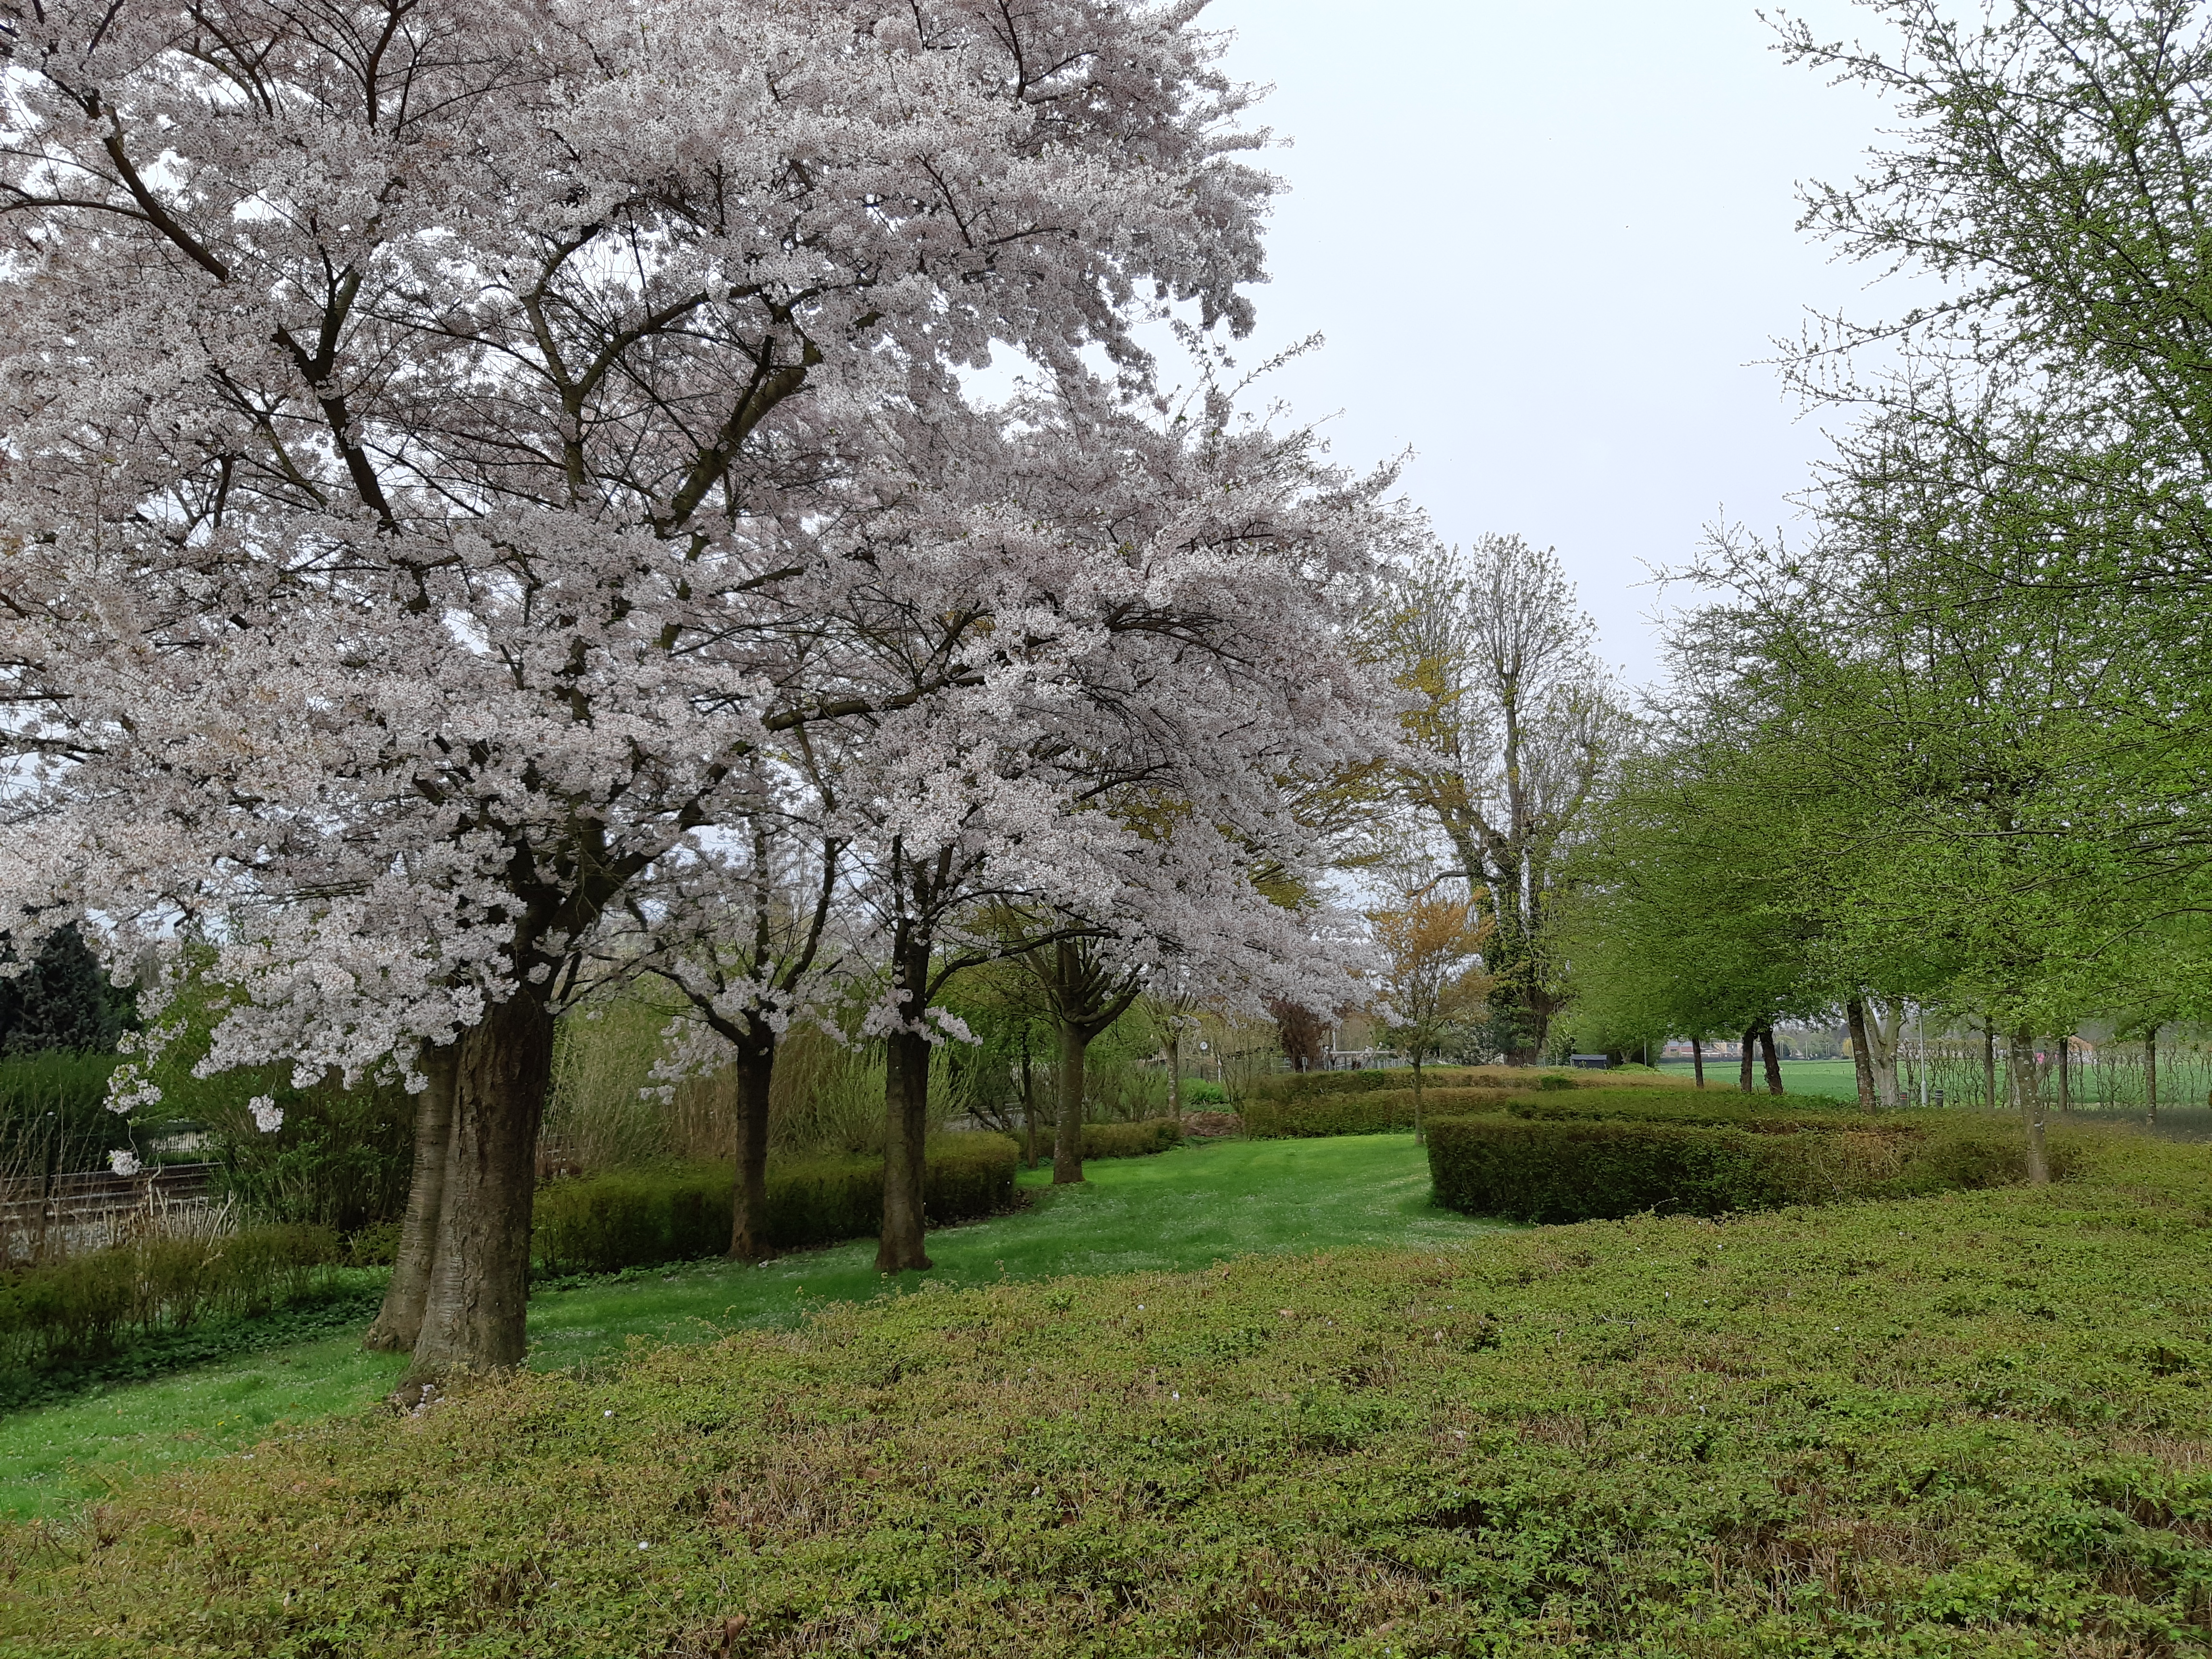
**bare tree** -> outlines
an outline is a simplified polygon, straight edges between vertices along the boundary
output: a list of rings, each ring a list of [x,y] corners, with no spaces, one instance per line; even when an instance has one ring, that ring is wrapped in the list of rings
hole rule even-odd
[[[1553,926],[1565,852],[1587,830],[1593,807],[1631,726],[1589,643],[1594,630],[1553,551],[1534,549],[1517,536],[1485,535],[1469,550],[1436,551],[1412,568],[1394,599],[1385,632],[1398,683],[1419,700],[1405,718],[1415,757],[1400,773],[1405,798],[1443,834],[1466,879],[1484,892],[1492,1041],[1511,1063],[1531,1063],[1543,1053],[1553,1017],[1564,1002]]]

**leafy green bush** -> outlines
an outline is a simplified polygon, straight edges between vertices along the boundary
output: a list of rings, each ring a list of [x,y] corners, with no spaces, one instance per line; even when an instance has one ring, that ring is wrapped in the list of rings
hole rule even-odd
[[[127,1338],[185,1329],[209,1316],[252,1317],[321,1295],[342,1255],[336,1235],[325,1227],[275,1224],[212,1238],[155,1237],[15,1272],[0,1279],[0,1366],[25,1367],[106,1354]]]
[[[1180,1144],[1183,1138],[1181,1121],[1171,1116],[1127,1122],[1086,1123],[1083,1126],[1082,1154],[1085,1159],[1141,1156],[1165,1152]]]
[[[1294,1138],[1412,1131],[1415,1111],[1413,1090],[1401,1087],[1354,1094],[1324,1095],[1294,1100],[1248,1099],[1243,1113],[1246,1134],[1252,1139]],[[1425,1117],[1501,1111],[1512,1103],[1530,1098],[1525,1092],[1488,1087],[1434,1085],[1425,1087],[1422,1097]]]
[[[124,1120],[106,1108],[107,1081],[119,1058],[113,1054],[47,1049],[0,1056],[0,1171],[30,1176],[51,1168],[63,1172],[106,1169],[109,1150],[129,1146],[131,1136]]]
[[[548,1185],[538,1194],[532,1238],[535,1268],[546,1276],[597,1272],[719,1255],[728,1249],[734,1174],[728,1164],[622,1170]],[[768,1174],[766,1234],[772,1247],[787,1249],[872,1235],[882,1226],[882,1158],[851,1154],[771,1164]],[[934,1136],[928,1144],[925,1182],[926,1217],[932,1226],[973,1219],[1012,1207],[1019,1150],[1009,1138],[986,1133]]]
[[[248,1213],[275,1221],[322,1226],[349,1233],[396,1219],[404,1213],[412,1166],[414,1103],[397,1085],[364,1082],[351,1091],[331,1084],[295,1091],[280,1067],[266,1073],[234,1072],[210,1081],[222,1085],[218,1098],[204,1097],[191,1115],[210,1127],[213,1152],[222,1164],[215,1184],[216,1192],[235,1198]],[[263,1079],[285,1115],[279,1131],[264,1133],[253,1124],[246,1104]]]
[[[2026,1175],[2026,1147],[2018,1129],[1989,1120],[1960,1117],[1760,1128],[1646,1118],[1609,1121],[1510,1114],[1499,1116],[1450,1118],[1430,1125],[1429,1153],[1437,1202],[1464,1212],[1546,1223],[1619,1218],[1647,1212],[1714,1215],[1858,1198],[1904,1196],[2010,1183]],[[2079,1157],[2075,1142],[2061,1134],[2051,1141],[2051,1173],[2063,1178]]]
[[[1185,1108],[1225,1108],[1230,1103],[1229,1092],[1219,1083],[1203,1079],[1184,1079],[1182,1086],[1182,1098]]]

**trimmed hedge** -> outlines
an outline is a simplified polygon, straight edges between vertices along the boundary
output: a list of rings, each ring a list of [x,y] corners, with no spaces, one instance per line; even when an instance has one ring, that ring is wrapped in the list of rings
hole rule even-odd
[[[1497,1066],[1424,1067],[1425,1089],[1477,1088],[1516,1091],[1591,1091],[1697,1093],[1686,1079],[1677,1085],[1653,1073],[1626,1075],[1606,1072]],[[1322,1097],[1356,1096],[1377,1091],[1411,1091],[1411,1068],[1403,1066],[1383,1069],[1279,1073],[1255,1079],[1241,1091],[1243,1102],[1298,1102]]]
[[[14,1272],[0,1280],[0,1367],[33,1367],[104,1356],[131,1339],[186,1330],[205,1317],[252,1317],[326,1294],[343,1252],[337,1235],[326,1227],[292,1224],[255,1228],[217,1238],[151,1237]]]
[[[1755,1133],[1789,1133],[1798,1129],[1862,1131],[1871,1126],[1909,1121],[1900,1114],[1869,1115],[1852,1104],[1820,1096],[1766,1095],[1667,1088],[1615,1089],[1563,1095],[1553,1092],[1512,1097],[1505,1109],[1513,1115],[1533,1120],[1568,1121],[1655,1121],[1741,1128]]]
[[[1243,1115],[1246,1134],[1254,1139],[1313,1137],[1413,1131],[1414,1118],[1414,1095],[1410,1087],[1287,1100],[1250,1099],[1246,1102]],[[1522,1091],[1432,1085],[1423,1090],[1423,1115],[1432,1121],[1437,1115],[1498,1112],[1534,1097]]]
[[[1082,1156],[1085,1160],[1152,1155],[1167,1151],[1181,1144],[1184,1138],[1181,1120],[1171,1116],[1130,1122],[1085,1123],[1082,1130]]]
[[[1255,1079],[1242,1091],[1245,1103],[1304,1101],[1321,1097],[1354,1096],[1372,1091],[1409,1088],[1410,1068],[1400,1067],[1385,1069],[1326,1071],[1275,1074]],[[1488,1083],[1490,1079],[1475,1075],[1485,1068],[1455,1067],[1426,1067],[1424,1079],[1428,1087],[1466,1086],[1470,1081]]]
[[[1815,1128],[1759,1129],[1662,1120],[1607,1121],[1515,1115],[1446,1119],[1429,1126],[1429,1155],[1437,1203],[1467,1212],[1543,1224],[1619,1218],[1647,1212],[1710,1215],[1856,1198],[1902,1196],[2012,1183],[2026,1176],[2025,1139],[2010,1125],[1948,1115],[1938,1121],[1851,1122]],[[2054,1134],[2049,1149],[2052,1174],[2063,1176],[2076,1160],[2068,1139]]]
[[[532,1236],[533,1266],[543,1277],[601,1272],[724,1254],[729,1246],[734,1170],[726,1163],[623,1171],[548,1184],[538,1193]],[[772,1164],[768,1172],[766,1235],[772,1248],[788,1249],[871,1236],[881,1228],[884,1164],[880,1157],[854,1156]],[[973,1219],[1012,1208],[1020,1151],[1011,1138],[992,1133],[953,1133],[931,1139],[925,1175],[925,1215],[932,1227]]]

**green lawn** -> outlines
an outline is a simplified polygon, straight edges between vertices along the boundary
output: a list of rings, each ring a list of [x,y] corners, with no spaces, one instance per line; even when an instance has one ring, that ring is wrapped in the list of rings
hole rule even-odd
[[[2088,1162],[2069,1183],[1703,1220],[1672,1217],[1477,1235],[1421,1212],[1405,1141],[1220,1148],[1100,1171],[1091,1240],[1053,1210],[942,1240],[951,1274],[921,1294],[829,1306],[815,1321],[466,1388],[417,1419],[367,1412],[133,1485],[94,1516],[0,1532],[0,1653],[57,1659],[274,1656],[823,1656],[1122,1659],[1154,1656],[1603,1656],[1607,1659],[2182,1659],[2212,1641],[2212,1150],[2078,1129]],[[1246,1257],[1218,1268],[974,1284],[997,1273],[1200,1259],[1227,1238],[1311,1243],[1327,1214],[1349,1232],[1418,1229],[1419,1247]],[[1368,1198],[1346,1206],[1317,1190],[1343,1161],[1369,1170]],[[781,1296],[729,1309],[780,1322],[794,1290],[770,1269]]]
[[[872,1240],[793,1255],[752,1269],[704,1261],[540,1294],[531,1309],[532,1366],[554,1370],[621,1352],[632,1342],[701,1341],[742,1327],[794,1327],[823,1305],[917,1289],[925,1279],[951,1286],[1060,1276],[1193,1268],[1247,1254],[1280,1254],[1351,1245],[1457,1246],[1497,1228],[1431,1206],[1425,1158],[1406,1134],[1313,1140],[1206,1144],[1150,1158],[1093,1161],[1083,1186],[1054,1189],[1043,1169],[1020,1178],[1035,1206],[1023,1212],[932,1235],[933,1273],[907,1273],[896,1286],[874,1272]],[[272,1432],[371,1401],[395,1385],[402,1361],[361,1352],[350,1339],[332,1339],[101,1391],[73,1402],[0,1417],[0,1514],[24,1517],[63,1512],[128,1474],[250,1446]]]
[[[1826,1096],[1845,1100],[1856,1098],[1856,1083],[1852,1062],[1847,1059],[1815,1060],[1784,1060],[1780,1063],[1785,1091],[1794,1093]],[[1738,1085],[1739,1069],[1736,1061],[1707,1059],[1705,1070],[1708,1086],[1733,1089]],[[1670,1076],[1689,1077],[1694,1072],[1692,1061],[1669,1060],[1660,1068]],[[1755,1071],[1755,1086],[1762,1091],[1765,1087],[1763,1066]]]

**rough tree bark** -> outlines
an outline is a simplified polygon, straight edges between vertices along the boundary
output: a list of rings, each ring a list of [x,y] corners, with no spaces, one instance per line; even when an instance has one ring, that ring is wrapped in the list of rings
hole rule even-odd
[[[919,1030],[902,1028],[887,1037],[887,1105],[884,1210],[876,1270],[886,1273],[928,1269],[933,1265],[924,1249],[926,1155],[928,1080],[933,1044]],[[927,1008],[930,955],[927,947],[902,938],[894,951],[894,969],[897,988],[908,994],[903,1006],[908,1024],[918,1021]]]
[[[2031,1184],[2039,1186],[2049,1183],[2045,1136],[2045,1117],[2036,1071],[2033,1035],[2027,1027],[2021,1027],[2010,1034],[2008,1058],[2013,1085],[2021,1116],[2027,1140],[2027,1179]]]
[[[732,1261],[757,1261],[768,1256],[771,1246],[766,1234],[766,1166],[768,1157],[771,1091],[777,1046],[776,1033],[763,1021],[754,1021],[757,1030],[738,1048],[735,1063],[738,1075],[738,1110],[731,1243],[727,1254]]]
[[[427,1088],[416,1097],[413,1163],[408,1201],[392,1275],[380,1314],[364,1337],[364,1346],[374,1351],[410,1352],[420,1335],[435,1258],[451,1146],[459,1043],[428,1048],[419,1059]]]
[[[2001,1104],[1997,1092],[1994,1026],[1985,1021],[1984,1036],[1984,1052],[1983,1061],[1985,1101],[1990,1109],[1998,1109]]]
[[[876,1267],[884,1273],[931,1269],[934,1264],[925,1250],[927,1102],[932,1044],[920,1034],[901,1032],[888,1038],[889,1062],[896,1093],[886,1137],[883,1226]]]
[[[1042,987],[1059,1031],[1059,1121],[1054,1144],[1054,1184],[1083,1182],[1082,1131],[1084,1121],[1085,1071],[1088,1044],[1114,1024],[1134,1001],[1141,985],[1133,975],[1118,974],[1101,963],[1079,941],[1062,940],[1044,951],[1031,952],[1029,960]]]
[[[1702,1091],[1705,1086],[1704,1060],[1701,1039],[1693,1036],[1691,1040],[1692,1054],[1695,1086]]]
[[[1062,1018],[1059,1029],[1058,1119],[1054,1140],[1053,1180],[1054,1185],[1077,1183],[1085,1181],[1082,1151],[1085,1075],[1087,1042],[1073,1024]]]
[[[1740,1091],[1747,1094],[1753,1092],[1753,1074],[1758,1026],[1754,1024],[1745,1029],[1740,1045]]]
[[[1873,1111],[1876,1104],[1875,1085],[1872,1057],[1869,1048],[1865,1007],[1862,999],[1853,997],[1846,1004],[1847,1024],[1852,1048],[1858,1103],[1862,1110]]]
[[[1759,1032],[1759,1039],[1768,1091],[1771,1095],[1781,1095],[1784,1091],[1779,1066],[1779,1059],[1773,1024],[1771,1019],[1762,1022]]]
[[[452,1372],[511,1367],[520,1364],[526,1351],[525,1322],[537,1138],[551,1070],[553,1023],[550,1009],[526,986],[494,1007],[460,1040],[449,1152],[425,1309],[406,1382],[433,1382]]]

